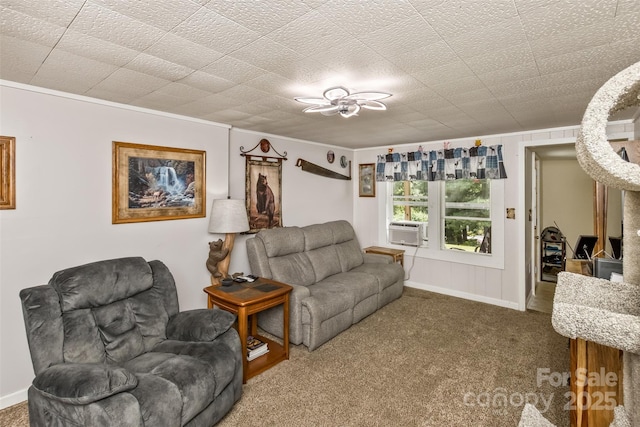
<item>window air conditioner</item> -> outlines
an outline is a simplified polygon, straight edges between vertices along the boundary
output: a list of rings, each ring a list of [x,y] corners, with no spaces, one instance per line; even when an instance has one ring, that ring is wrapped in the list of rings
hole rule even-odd
[[[420,246],[422,238],[422,223],[404,222],[391,222],[389,225],[389,232],[388,234],[390,243],[411,246]]]

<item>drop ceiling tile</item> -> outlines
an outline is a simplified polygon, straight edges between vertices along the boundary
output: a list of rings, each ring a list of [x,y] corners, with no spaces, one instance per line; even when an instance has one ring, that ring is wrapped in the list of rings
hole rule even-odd
[[[616,40],[615,36],[616,32],[614,28],[607,25],[591,25],[593,26],[581,27],[567,31],[561,34],[554,34],[536,39],[530,41],[531,49],[537,60],[548,57],[605,45]]]
[[[515,17],[503,21],[498,24],[483,26],[471,31],[452,36],[447,40],[451,48],[463,59],[475,57],[479,55],[491,54],[496,51],[522,45],[528,42],[527,37],[523,29],[519,18]]]
[[[204,98],[213,94],[212,92],[206,90],[202,90],[191,86],[187,84],[179,82],[172,82],[160,88],[154,92],[168,95],[174,97],[183,99],[187,101],[192,101],[198,99]]]
[[[364,2],[360,2],[340,0],[330,0],[315,9],[345,31],[357,37],[358,35],[373,32],[380,28],[405,20],[414,14],[415,10],[411,4],[407,1],[397,1],[389,3],[388,1],[380,0],[376,0]]]
[[[380,55],[387,58],[393,58],[400,52],[405,52],[414,50],[422,46],[436,43],[442,41],[441,36],[427,23],[419,15],[413,15],[408,18],[396,23],[380,28],[368,33],[359,34],[357,37],[371,49]]]
[[[532,10],[521,12],[520,18],[530,40],[535,40],[556,34],[560,34],[574,29],[600,23],[608,18],[615,16],[616,10],[617,0],[600,0],[596,1],[566,1],[549,3],[544,7],[540,7]]]
[[[241,61],[252,64],[254,66],[263,70],[275,72],[287,63],[296,62],[304,58],[303,56],[265,37],[262,37],[257,40],[229,54],[229,56]]]
[[[67,27],[76,15],[85,2],[85,0],[46,1],[20,0],[1,0],[0,7],[13,10],[39,19],[53,24],[57,26]]]
[[[225,104],[226,97],[221,96],[217,94],[215,94],[175,107],[173,110],[174,113],[188,116],[212,114],[215,112],[231,108]]]
[[[412,76],[416,78],[418,81],[422,82],[431,88],[446,83],[455,85],[459,80],[472,77],[476,79],[475,75],[463,61],[458,60],[453,62],[449,62],[445,64],[419,70],[411,72]]]
[[[90,0],[94,3],[123,15],[127,16],[133,19],[161,29],[165,31],[169,31],[186,19],[198,10],[201,6],[194,3],[190,0],[141,0],[133,1],[111,0]]]
[[[422,85],[417,85],[412,88],[408,88],[404,90],[397,91],[393,94],[393,98],[396,98],[401,101],[402,104],[410,104],[419,101],[427,100],[441,99],[441,96],[432,89],[421,84]]]
[[[85,92],[85,95],[91,97],[98,99],[124,104],[130,104],[136,99],[136,95],[132,93],[123,90],[119,87],[117,92],[109,90],[94,87]]]
[[[212,63],[223,56],[223,54],[207,47],[195,43],[173,34],[167,33],[160,39],[146,50],[145,53],[194,69],[199,69]]]
[[[213,1],[206,4],[206,7],[245,27],[262,35],[267,34],[293,21],[313,9],[299,1],[275,2],[258,2],[251,0],[235,0],[233,1]],[[270,19],[265,19],[266,15]]]
[[[224,56],[213,63],[201,69],[201,71],[205,72],[226,80],[232,81],[236,83],[241,83],[259,76],[264,73],[264,70],[232,57],[228,56]]]
[[[176,81],[181,79],[192,73],[194,70],[190,68],[180,65],[174,63],[145,53],[142,53],[125,65],[125,68],[164,79],[170,81]]]
[[[430,85],[431,89],[432,89],[443,97],[448,99],[452,97],[457,99],[459,94],[464,94],[481,90],[486,88],[483,82],[475,76],[467,76],[465,77],[461,77],[454,81],[445,81],[441,83]]]
[[[446,38],[453,37],[461,33],[472,33],[481,28],[501,23],[517,16],[517,11],[512,0],[494,0],[485,2],[473,1],[461,1],[453,5],[449,2],[444,1],[436,2],[412,2],[416,9],[429,24],[442,36]]]
[[[52,48],[32,42],[5,35],[0,35],[0,79],[9,80],[24,83],[29,83],[31,79],[36,73],[50,52]]]
[[[415,76],[424,71],[434,68],[440,67],[444,65],[456,62],[460,60],[459,56],[454,52],[446,41],[438,42],[422,46],[412,50],[404,52],[400,52],[388,60],[406,72]]]
[[[170,83],[170,81],[156,77],[133,70],[120,68],[103,81],[98,84],[95,88],[101,90],[116,93],[129,93],[135,97],[143,96],[160,88]]]
[[[171,32],[174,34],[196,43],[225,54],[235,51],[258,39],[260,34],[244,27],[206,8],[202,8],[176,27]]]
[[[176,107],[184,104],[188,101],[183,98],[170,95],[166,93],[155,91],[134,100],[131,104],[139,107],[157,110],[170,110]]]
[[[539,63],[533,62],[526,62],[518,65],[497,70],[485,73],[479,74],[478,77],[486,86],[493,86],[535,77],[540,76],[541,72],[538,68]]]
[[[178,81],[190,87],[213,93],[221,92],[235,85],[237,83],[200,71],[196,71],[191,74]]]
[[[123,66],[135,58],[139,53],[132,49],[82,33],[72,30],[67,30],[62,37],[56,47],[58,49],[94,60],[118,66]]]
[[[141,51],[147,48],[160,39],[165,32],[157,28],[111,10],[90,2],[87,2],[80,12],[71,24],[69,28],[84,34],[88,34],[94,37],[119,45],[127,47],[134,50]]]
[[[239,103],[252,102],[268,96],[268,94],[264,92],[254,88],[244,85],[237,85],[219,93],[220,96],[233,100],[235,106]]]
[[[297,96],[289,88],[293,86],[293,82],[292,81],[274,73],[265,73],[255,78],[247,81],[242,84],[262,91],[268,93],[273,94]]]
[[[324,49],[339,45],[349,40],[353,37],[344,31],[321,14],[316,11],[311,11],[297,19],[269,33],[266,37],[284,46],[297,52],[303,56],[309,56],[317,53],[319,49]]]
[[[340,45],[318,50],[315,54],[311,55],[309,58],[325,66],[338,71],[354,70],[369,63],[381,61],[383,58],[360,41],[355,39],[352,39]]]
[[[295,82],[301,85],[305,85],[323,80],[324,80],[328,77],[335,78],[340,74],[323,64],[322,64],[310,58],[305,58],[295,62],[282,62],[272,71],[287,79]],[[342,83],[345,80],[341,78],[339,79]]]
[[[535,58],[530,48],[529,43],[517,44],[504,49],[497,49],[491,52],[466,58],[464,60],[467,65],[475,74],[479,75],[513,67],[526,63],[534,62]],[[516,71],[514,68],[512,71]]]
[[[0,7],[0,34],[13,37],[46,46],[53,47],[64,33],[66,28],[23,13],[18,11]]]
[[[69,86],[73,81],[77,82],[79,88],[78,92],[83,93],[103,80],[116,71],[117,67],[112,65],[86,58],[67,52],[55,48],[46,59],[32,80],[33,85],[39,85],[39,80],[52,81],[59,80],[65,82],[65,86]]]

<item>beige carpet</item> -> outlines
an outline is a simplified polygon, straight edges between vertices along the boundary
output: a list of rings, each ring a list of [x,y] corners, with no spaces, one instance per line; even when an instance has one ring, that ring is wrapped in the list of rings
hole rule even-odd
[[[544,380],[537,385],[537,369],[548,371],[554,380],[569,370],[567,340],[552,330],[549,313],[521,312],[407,288],[403,296],[311,353],[302,346],[291,346],[291,359],[248,381],[244,388],[243,397],[219,425],[224,427],[237,426],[469,426],[516,427],[525,402],[535,403],[548,420],[559,426],[569,426],[568,413],[564,408],[568,387]],[[27,426],[24,404],[0,412],[0,426]]]

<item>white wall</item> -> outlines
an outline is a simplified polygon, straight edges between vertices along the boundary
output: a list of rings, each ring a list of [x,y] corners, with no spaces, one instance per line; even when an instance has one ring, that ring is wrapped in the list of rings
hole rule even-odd
[[[545,228],[556,224],[565,236],[568,245],[566,249],[568,258],[573,258],[573,252],[569,247],[573,247],[579,235],[589,235],[594,233],[593,210],[593,190],[594,182],[580,166],[577,160],[567,159],[549,159],[541,162],[541,187],[540,191],[541,201],[541,210],[540,233]]]

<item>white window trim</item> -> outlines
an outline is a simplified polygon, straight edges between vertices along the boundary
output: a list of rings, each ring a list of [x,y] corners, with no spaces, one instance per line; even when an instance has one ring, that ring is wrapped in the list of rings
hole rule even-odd
[[[504,197],[504,180],[494,180],[490,180],[492,233],[491,240],[491,254],[483,254],[443,249],[443,234],[441,230],[443,224],[441,202],[441,196],[443,189],[442,181],[429,182],[429,200],[428,207],[429,213],[428,232],[429,240],[426,247],[417,247],[392,244],[388,242],[388,224],[392,221],[393,215],[390,200],[393,183],[379,183],[378,188],[379,195],[378,199],[379,219],[380,217],[378,241],[385,246],[406,251],[405,255],[421,258],[438,260],[482,267],[504,269],[504,230],[505,220]]]

